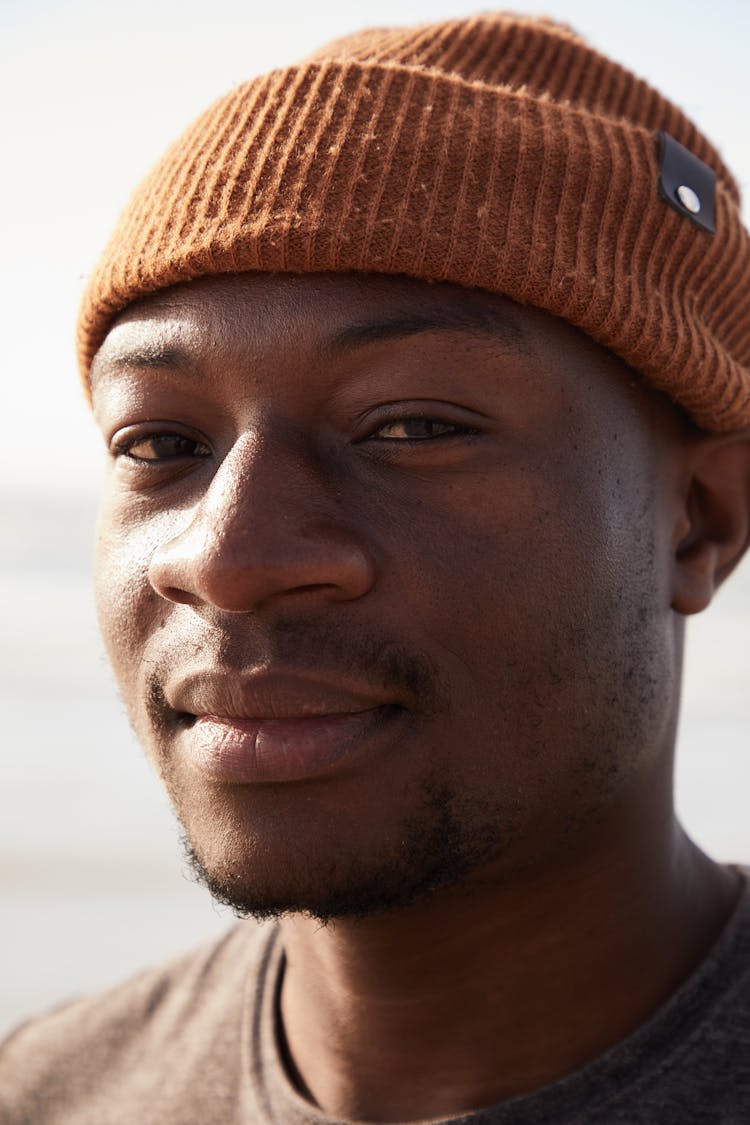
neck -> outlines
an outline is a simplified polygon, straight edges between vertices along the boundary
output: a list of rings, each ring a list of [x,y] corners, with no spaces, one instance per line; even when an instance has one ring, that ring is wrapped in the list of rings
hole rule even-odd
[[[707,954],[732,909],[738,891],[733,875],[711,863],[690,843],[670,814],[645,823],[642,814],[625,834],[622,824],[582,841],[566,855],[525,869],[522,875],[486,871],[462,887],[443,891],[406,910],[362,920],[343,920],[327,925],[296,915],[282,922],[287,966],[282,992],[281,1014],[289,1062],[302,1091],[324,1111],[336,1117],[383,1122],[452,1115],[489,1105],[539,1088],[571,1072],[619,1041],[650,1017]]]

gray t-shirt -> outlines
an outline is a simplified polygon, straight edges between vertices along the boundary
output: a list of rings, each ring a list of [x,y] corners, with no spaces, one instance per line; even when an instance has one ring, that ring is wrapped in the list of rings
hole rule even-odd
[[[285,1073],[276,1037],[276,995],[284,961],[278,929],[243,921],[221,939],[164,968],[152,970],[111,991],[67,1005],[16,1030],[0,1047],[0,1122],[4,1125],[337,1125],[299,1096]],[[572,1075],[541,1090],[482,1111],[450,1119],[450,1125],[736,1125],[750,1122],[750,884],[744,871],[745,888],[738,907],[707,960],[649,1022],[616,1047]]]

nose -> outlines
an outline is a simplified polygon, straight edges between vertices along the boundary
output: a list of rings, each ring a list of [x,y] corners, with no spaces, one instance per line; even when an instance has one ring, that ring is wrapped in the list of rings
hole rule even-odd
[[[272,449],[246,433],[233,445],[183,528],[155,548],[148,571],[152,587],[160,596],[173,602],[212,607],[231,612],[253,612],[280,598],[298,594],[333,602],[360,598],[375,584],[374,556],[360,533],[347,523],[327,489],[319,468],[298,448]]]

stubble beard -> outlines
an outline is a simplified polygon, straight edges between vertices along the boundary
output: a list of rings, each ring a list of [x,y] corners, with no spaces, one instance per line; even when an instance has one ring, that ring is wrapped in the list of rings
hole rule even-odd
[[[456,795],[430,777],[424,782],[421,807],[401,825],[398,849],[386,854],[371,853],[364,857],[342,844],[337,859],[300,865],[295,877],[275,881],[250,873],[254,864],[220,872],[211,869],[181,824],[181,843],[188,873],[200,885],[206,888],[216,902],[231,909],[238,918],[252,917],[260,921],[302,914],[323,924],[342,919],[362,919],[406,908],[445,888],[460,885],[470,873],[501,857],[516,837],[516,825],[506,816],[501,830],[497,818],[489,816],[485,824],[478,824],[476,815],[462,815]]]

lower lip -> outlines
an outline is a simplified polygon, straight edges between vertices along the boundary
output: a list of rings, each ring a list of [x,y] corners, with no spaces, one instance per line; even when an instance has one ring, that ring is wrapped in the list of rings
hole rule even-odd
[[[203,773],[220,782],[239,784],[279,783],[304,780],[327,774],[360,752],[405,713],[400,707],[386,706],[359,712],[299,718],[249,720],[201,715],[183,735],[183,746],[189,760]]]

